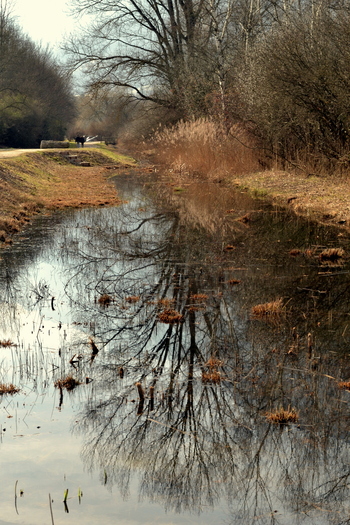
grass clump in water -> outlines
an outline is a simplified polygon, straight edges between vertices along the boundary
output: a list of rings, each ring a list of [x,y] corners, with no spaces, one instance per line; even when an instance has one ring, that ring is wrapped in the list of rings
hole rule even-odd
[[[320,253],[319,257],[321,261],[336,261],[343,258],[345,254],[345,252],[343,248],[329,248],[324,250]]]
[[[168,324],[174,324],[179,323],[183,321],[184,317],[182,314],[175,310],[171,309],[166,309],[159,313],[157,317],[160,322]]]
[[[71,391],[79,385],[81,384],[80,382],[75,379],[72,375],[69,375],[65,378],[63,378],[58,380],[54,383],[55,387],[61,389],[65,388],[66,390]]]
[[[202,371],[202,383],[220,384],[223,379],[223,376],[219,369],[223,365],[223,361],[217,358],[212,356],[208,360],[204,365],[204,369]]]
[[[272,423],[283,425],[289,423],[298,423],[299,415],[295,408],[288,407],[288,409],[280,408],[272,412],[267,412],[265,415],[267,420]]]
[[[0,340],[0,347],[8,347],[15,346],[15,344],[10,340]]]
[[[251,312],[254,318],[261,319],[267,319],[276,320],[280,318],[285,313],[285,309],[282,298],[280,298],[273,301],[261,304],[256,305],[252,307]]]
[[[344,389],[350,391],[350,381],[341,381],[343,382],[338,382],[338,386],[340,389]]]
[[[104,307],[108,307],[111,303],[113,300],[113,298],[108,294],[103,294],[99,297],[98,302],[99,304]]]
[[[8,394],[12,395],[19,392],[20,390],[19,388],[15,387],[12,383],[8,384],[0,383],[0,395]]]
[[[140,296],[129,296],[125,298],[125,301],[129,303],[135,303],[139,301],[140,300]]]

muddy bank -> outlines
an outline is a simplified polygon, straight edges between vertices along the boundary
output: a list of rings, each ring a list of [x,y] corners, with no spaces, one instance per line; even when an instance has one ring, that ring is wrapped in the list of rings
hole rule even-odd
[[[0,207],[0,247],[11,243],[11,237],[22,229],[24,225],[28,223],[34,215],[56,209],[67,207],[104,206],[119,204],[119,199],[114,185],[109,179],[120,169],[126,169],[134,164],[134,160],[107,150],[90,149],[86,150],[32,152],[13,157],[1,159],[0,164],[0,190],[2,197]]]

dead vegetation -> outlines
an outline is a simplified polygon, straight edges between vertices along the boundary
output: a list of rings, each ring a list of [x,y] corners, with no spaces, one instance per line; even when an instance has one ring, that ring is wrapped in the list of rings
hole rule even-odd
[[[69,375],[64,378],[57,380],[54,384],[55,387],[61,389],[59,390],[66,389],[67,391],[71,391],[74,390],[77,386],[81,384],[80,382],[75,379],[72,375]]]
[[[202,383],[207,384],[207,383],[212,384],[220,384],[223,379],[223,373],[219,370],[223,365],[223,361],[217,358],[212,356],[208,360],[203,366],[202,373]]]
[[[129,303],[135,303],[139,301],[140,300],[140,296],[129,296],[125,298],[125,301]]]
[[[8,339],[9,340],[0,340],[0,347],[8,347],[15,346],[15,345],[12,341]]]
[[[12,395],[19,392],[20,390],[19,388],[15,387],[12,383],[8,384],[0,383],[0,395],[3,395],[8,394]]]
[[[178,323],[183,322],[184,318],[182,314],[175,310],[171,309],[165,309],[157,315],[157,317],[158,321],[163,323],[170,324],[174,324]]]
[[[340,259],[344,258],[345,254],[345,252],[343,248],[329,248],[322,250],[322,251],[319,256],[320,261],[329,261],[334,262],[339,260]]]
[[[343,382],[338,382],[338,388],[350,391],[350,381],[341,381]]]
[[[210,119],[201,118],[195,121],[181,121],[171,128],[163,129],[155,134],[153,142],[156,153],[157,161],[170,166],[172,173],[183,175],[194,173],[205,176],[214,182],[219,182],[230,173],[246,173],[257,171],[260,167],[254,146],[256,141],[241,125],[237,124],[232,126],[228,133],[224,126]]]
[[[285,309],[282,298],[279,298],[273,301],[261,304],[256,305],[251,308],[251,313],[254,318],[259,319],[264,319],[277,320],[282,317],[285,313]]]
[[[171,298],[161,298],[151,302],[151,304],[155,304],[158,305],[158,306],[166,309],[171,308],[171,306],[175,303],[175,299]]]
[[[198,294],[194,294],[190,295],[190,298],[191,302],[204,302],[208,300],[209,296],[206,294],[196,293]]]
[[[99,304],[104,307],[108,307],[112,303],[113,299],[109,294],[103,294],[99,297],[98,302]]]
[[[265,413],[265,416],[268,421],[275,424],[284,425],[290,423],[297,423],[299,419],[299,415],[295,408],[288,407],[288,409],[280,408],[274,411]]]

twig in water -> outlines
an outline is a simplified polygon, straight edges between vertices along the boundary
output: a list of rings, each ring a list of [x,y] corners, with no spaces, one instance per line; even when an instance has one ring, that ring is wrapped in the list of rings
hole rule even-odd
[[[53,511],[52,508],[52,502],[50,492],[49,494],[49,504],[50,508],[51,518],[52,525],[54,525]]]

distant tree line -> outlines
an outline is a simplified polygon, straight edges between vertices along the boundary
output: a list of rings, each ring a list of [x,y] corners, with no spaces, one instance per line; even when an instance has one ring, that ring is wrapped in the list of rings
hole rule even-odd
[[[64,138],[67,126],[75,118],[75,105],[68,80],[53,57],[49,49],[45,49],[35,44],[26,36],[12,18],[8,4],[5,0],[0,3],[0,146],[15,147],[39,147],[41,139],[53,139],[60,140]]]
[[[350,20],[349,4],[344,0],[132,0],[70,0],[77,17],[88,13],[93,21],[90,27],[73,37],[66,46],[72,68],[83,67],[91,90],[122,89],[131,96],[167,110],[169,120],[181,118],[190,119],[206,116],[222,120],[229,130],[231,123],[241,122],[263,141],[266,151],[282,159],[305,157],[327,161],[331,169],[334,164],[347,166],[349,154]]]

